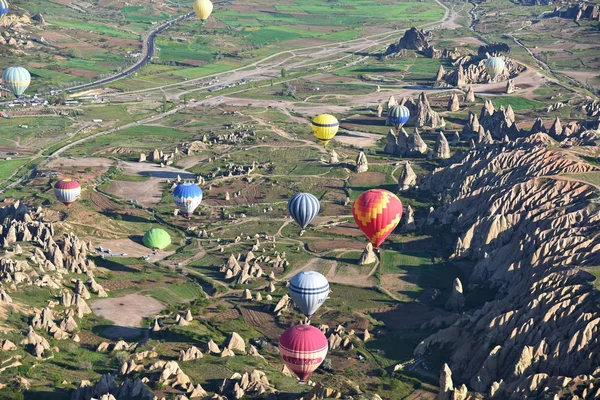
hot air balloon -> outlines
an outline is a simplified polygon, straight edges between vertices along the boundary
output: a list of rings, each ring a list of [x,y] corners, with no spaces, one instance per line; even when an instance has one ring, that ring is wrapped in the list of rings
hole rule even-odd
[[[400,221],[402,213],[402,204],[399,198],[394,194],[386,190],[380,189],[371,189],[361,194],[353,203],[353,215],[356,223],[363,232],[367,236],[374,247],[379,247],[382,243],[396,227]]]
[[[291,197],[288,203],[288,210],[290,214],[303,230],[311,222],[318,213],[320,209],[320,204],[318,199],[313,195],[309,193],[297,193]]]
[[[4,16],[8,14],[9,9],[8,2],[5,0],[0,0],[0,20],[2,20]]]
[[[327,146],[328,142],[335,136],[339,128],[339,123],[336,117],[328,114],[321,114],[312,119],[312,127],[314,134],[320,141],[324,146]]]
[[[487,71],[491,78],[492,79],[496,79],[504,71],[505,67],[505,63],[503,59],[499,57],[491,57],[486,60],[485,65]]]
[[[31,80],[31,77],[29,73],[25,68],[17,66],[12,66],[4,70],[2,77],[5,86],[18,98],[22,95],[29,85]]]
[[[294,276],[290,282],[289,287],[289,294],[292,299],[298,308],[309,318],[314,314],[327,298],[329,293],[329,284],[326,278],[321,274],[315,271],[302,271]]]
[[[64,204],[68,207],[74,202],[78,199],[81,193],[81,187],[79,183],[75,180],[71,179],[62,179],[57,182],[54,186],[54,193],[58,200]]]
[[[391,107],[388,111],[387,120],[389,124],[393,126],[398,130],[407,122],[410,116],[410,112],[408,108],[402,105],[396,105]]]
[[[203,21],[207,19],[208,19],[211,14],[213,9],[213,5],[211,1],[209,0],[195,0],[193,4],[193,8],[195,13],[197,17]]]
[[[171,243],[171,239],[169,234],[165,230],[158,228],[152,228],[146,232],[142,240],[144,245],[149,248],[154,249],[163,249],[167,247]]]
[[[199,206],[201,202],[203,197],[203,193],[201,189],[196,184],[187,182],[185,183],[181,183],[174,189],[173,194],[173,199],[178,208],[182,210],[188,218],[192,215],[193,211]]]
[[[328,351],[328,343],[324,334],[318,329],[310,325],[297,325],[283,332],[279,342],[279,350],[283,360],[287,367],[291,370],[303,381],[309,377],[318,367],[324,360]]]

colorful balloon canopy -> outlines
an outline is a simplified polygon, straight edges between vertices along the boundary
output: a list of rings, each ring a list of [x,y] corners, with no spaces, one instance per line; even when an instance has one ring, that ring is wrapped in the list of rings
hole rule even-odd
[[[389,124],[393,126],[398,130],[409,120],[410,116],[410,112],[408,108],[402,105],[396,105],[391,107],[388,111],[387,119]]]
[[[328,343],[324,334],[318,329],[310,325],[297,325],[285,331],[280,338],[279,347],[280,353],[285,364],[292,371],[302,380],[307,379],[319,366],[324,360],[328,351]]]
[[[292,299],[298,308],[309,318],[317,311],[327,298],[330,290],[328,281],[323,275],[315,271],[302,271],[294,276],[290,282],[289,287],[289,294]]]
[[[195,0],[193,4],[193,8],[195,13],[198,18],[204,21],[204,20],[208,19],[211,14],[213,10],[213,5],[211,1],[209,0]]]
[[[313,195],[309,193],[298,193],[293,195],[288,202],[288,211],[293,218],[301,227],[303,229],[313,220],[320,210],[320,204],[318,199]]]
[[[71,179],[62,179],[57,182],[54,186],[54,193],[57,199],[68,207],[74,202],[78,199],[81,193],[81,187],[79,183],[75,180]]]
[[[5,0],[0,0],[0,20],[6,15],[8,14],[9,10],[8,2]]]
[[[151,228],[143,237],[143,244],[147,247],[153,249],[163,249],[167,247],[171,243],[171,239],[169,234],[165,230],[158,228]]]
[[[335,136],[338,131],[339,127],[339,123],[336,117],[328,114],[321,114],[312,119],[312,127],[314,134],[320,141],[324,146],[327,146],[328,142]]]
[[[486,60],[485,66],[488,73],[492,79],[496,79],[500,75],[501,75],[505,68],[505,63],[503,59],[499,57],[491,57]]]
[[[185,183],[180,183],[173,191],[173,199],[177,207],[184,212],[187,217],[191,216],[195,209],[199,206],[201,202],[203,197],[203,193],[201,189],[196,184],[187,182]]]
[[[399,198],[394,194],[386,190],[380,189],[371,189],[361,194],[353,203],[353,215],[356,223],[369,239],[373,246],[379,247],[382,243],[396,227],[400,221],[402,214],[402,204]]]
[[[29,72],[25,68],[17,66],[12,66],[4,70],[2,77],[5,86],[18,98],[22,95],[29,85],[31,81],[31,77]]]

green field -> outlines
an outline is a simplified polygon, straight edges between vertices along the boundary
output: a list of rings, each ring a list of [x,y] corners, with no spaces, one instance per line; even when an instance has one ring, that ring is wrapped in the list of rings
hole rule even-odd
[[[30,161],[29,159],[15,159],[13,160],[4,160],[0,161],[0,184],[4,180],[8,179],[12,174],[16,172],[18,168]]]
[[[509,104],[513,109],[515,111],[532,110],[538,108],[544,107],[544,104],[537,101],[531,100],[523,97],[513,96],[506,96],[499,98],[494,98],[492,101],[495,107],[499,107],[502,106],[506,108]]]

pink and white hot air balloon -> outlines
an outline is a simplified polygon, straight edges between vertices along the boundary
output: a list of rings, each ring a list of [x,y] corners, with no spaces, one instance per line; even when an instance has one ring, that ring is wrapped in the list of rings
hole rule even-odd
[[[74,202],[78,199],[81,193],[81,186],[76,180],[72,179],[63,179],[54,184],[54,193],[58,200],[64,204],[68,207]]]
[[[318,329],[310,325],[296,325],[283,333],[280,339],[279,346],[280,353],[285,364],[291,370],[303,381],[309,377],[321,364],[324,360],[328,351],[328,343],[324,334]]]

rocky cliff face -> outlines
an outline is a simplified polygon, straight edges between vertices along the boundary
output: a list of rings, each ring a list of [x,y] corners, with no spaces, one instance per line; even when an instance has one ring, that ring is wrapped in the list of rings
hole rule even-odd
[[[455,69],[448,71],[442,76],[440,80],[453,86],[462,87],[475,83],[488,83],[493,82],[486,70],[485,65],[487,57],[483,57],[467,55],[458,58],[453,63]],[[508,58],[502,56],[506,65],[505,71],[494,80],[501,81],[514,78],[527,69],[524,66],[515,62]]]
[[[413,27],[406,31],[400,40],[396,43],[392,44],[388,47],[386,51],[385,56],[389,56],[399,52],[403,49],[422,51],[429,47],[428,37],[429,39],[429,33],[417,28]]]
[[[444,195],[444,205],[435,211],[436,220],[448,225],[459,235],[453,257],[472,259],[476,263],[468,279],[467,291],[477,285],[484,285],[497,290],[496,300],[487,302],[478,309],[460,315],[452,325],[426,338],[415,350],[416,356],[442,348],[452,351],[448,363],[457,381],[468,385],[469,389],[488,394],[502,394],[509,399],[542,399],[549,392],[559,390],[574,377],[598,374],[600,361],[600,310],[597,305],[599,296],[591,284],[594,277],[580,268],[600,264],[600,213],[590,201],[598,196],[595,189],[583,183],[556,179],[561,174],[588,172],[600,170],[560,151],[548,149],[551,137],[541,133],[504,144],[498,144],[472,150],[449,166],[435,171],[422,185]]]

